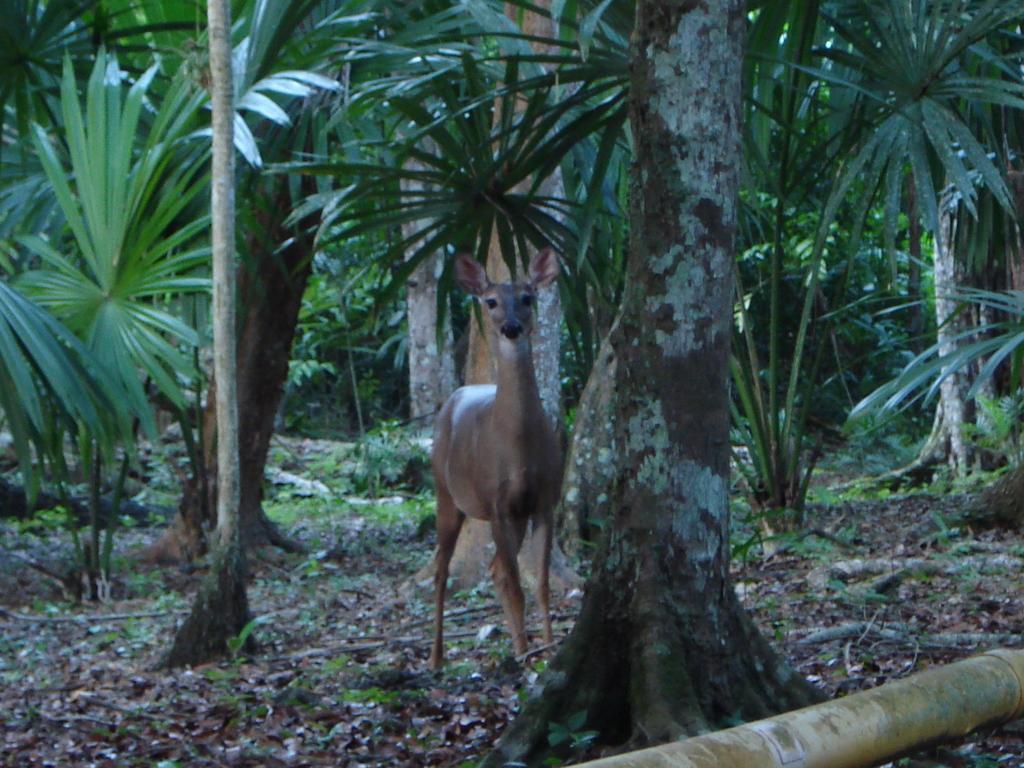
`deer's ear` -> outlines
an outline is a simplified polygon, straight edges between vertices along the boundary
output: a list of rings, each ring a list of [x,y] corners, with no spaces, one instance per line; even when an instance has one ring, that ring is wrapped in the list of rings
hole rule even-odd
[[[531,261],[529,269],[529,278],[535,289],[543,288],[552,283],[557,277],[560,270],[558,260],[552,248],[546,247],[537,253]]]
[[[455,265],[455,278],[460,287],[468,293],[475,296],[480,296],[486,291],[490,284],[484,267],[467,253],[461,253],[456,256]]]

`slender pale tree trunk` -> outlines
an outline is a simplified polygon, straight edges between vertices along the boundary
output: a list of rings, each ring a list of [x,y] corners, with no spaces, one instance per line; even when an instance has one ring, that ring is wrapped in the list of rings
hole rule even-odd
[[[454,353],[450,323],[446,319],[441,333],[442,343],[439,348],[437,341],[437,296],[439,272],[442,266],[442,254],[438,253],[429,257],[414,270],[407,283],[407,318],[409,334],[410,416],[416,423],[417,429],[429,431],[433,425],[432,417],[455,388]]]
[[[226,653],[228,639],[237,636],[250,619],[245,585],[246,571],[239,526],[240,484],[236,374],[234,206],[233,92],[231,68],[230,17],[230,0],[208,0],[209,36],[213,130],[211,193],[213,275],[214,373],[219,385],[216,395],[218,477],[217,490],[217,539],[211,572],[201,585],[190,615],[179,630],[164,663],[170,667],[198,663]]]
[[[960,310],[955,294],[963,283],[963,270],[958,264],[955,251],[956,235],[956,217],[947,192],[941,198],[939,229],[935,238],[934,277],[938,351],[940,355],[945,356],[955,353],[959,345],[957,339],[969,326],[965,314]],[[972,468],[974,453],[965,437],[964,424],[972,422],[972,409],[965,398],[971,382],[964,371],[947,377],[942,384],[931,435],[920,453],[923,460],[944,459],[957,476],[963,476]]]
[[[410,416],[418,430],[429,432],[433,425],[433,416],[455,388],[454,353],[451,326],[446,313],[443,317],[444,325],[440,333],[441,343],[439,348],[437,301],[438,280],[443,266],[443,252],[438,252],[425,259],[413,272],[408,280],[406,297],[409,338]],[[402,237],[407,239],[414,236],[426,222],[414,221],[402,225]],[[422,190],[424,185],[403,179],[403,189],[412,195]],[[433,152],[436,148],[432,144],[424,148]]]
[[[593,422],[592,428],[615,430],[615,469],[607,474],[607,537],[594,564],[578,623],[549,667],[539,695],[529,702],[483,765],[494,767],[515,761],[541,766],[549,755],[548,728],[584,711],[586,722],[576,730],[597,730],[601,742],[620,748],[657,743],[811,702],[815,692],[772,653],[740,606],[729,579],[729,411],[728,372],[733,306],[732,281],[741,152],[741,74],[746,16],[743,0],[674,4],[639,0],[632,44],[631,124],[636,155],[631,184],[631,239],[623,304],[608,341],[617,359],[610,397],[610,422]]]

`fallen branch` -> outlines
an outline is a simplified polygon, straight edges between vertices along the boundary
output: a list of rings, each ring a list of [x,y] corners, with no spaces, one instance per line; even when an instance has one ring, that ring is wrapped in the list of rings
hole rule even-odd
[[[97,706],[118,712],[132,718],[140,718],[162,723],[167,722],[174,718],[163,717],[159,717],[140,710],[138,707],[134,708],[129,708],[116,704],[94,694],[86,692],[83,692],[73,699],[76,701],[84,701]]]
[[[1024,563],[1020,557],[988,554],[973,556],[958,556],[947,561],[915,557],[899,558],[854,559],[827,564],[814,569],[807,576],[808,583],[817,588],[823,588],[831,578],[845,582],[857,580],[870,576],[891,576],[898,573],[904,575],[915,572],[930,576],[938,575],[947,576],[972,570],[982,574],[988,574],[1021,569]]]
[[[305,649],[294,653],[266,658],[268,662],[292,661],[302,659],[329,656],[345,653],[357,653],[377,650],[384,647],[400,645],[429,645],[433,640],[432,636],[425,634],[397,636],[391,638],[367,642]],[[458,639],[476,637],[478,633],[476,630],[462,630],[454,632],[446,632],[445,637],[451,639]],[[560,629],[568,629],[568,623],[552,624]],[[532,633],[540,633],[540,625],[529,628]]]
[[[115,731],[117,724],[102,719],[87,715],[70,714],[66,714],[62,716],[52,716],[42,712],[36,712],[35,716],[54,724],[65,726],[70,723],[83,722],[102,726],[106,728],[110,731]]]
[[[181,615],[189,613],[187,609],[177,610],[155,611],[128,613],[102,614],[78,614],[70,616],[39,616],[22,614],[0,607],[0,615],[19,621],[41,623],[77,623],[81,624],[97,622],[130,620],[130,619],[159,617],[171,615]]]
[[[1011,633],[951,633],[917,634],[906,624],[896,624],[885,627],[874,626],[872,622],[853,622],[812,631],[794,641],[797,645],[817,644],[852,638],[857,638],[855,645],[870,636],[884,640],[902,643],[911,643],[927,649],[941,649],[966,645],[1018,645],[1024,642],[1024,636]]]
[[[530,650],[516,657],[517,662],[523,663],[534,656],[538,655],[558,646],[562,642],[558,640]]]

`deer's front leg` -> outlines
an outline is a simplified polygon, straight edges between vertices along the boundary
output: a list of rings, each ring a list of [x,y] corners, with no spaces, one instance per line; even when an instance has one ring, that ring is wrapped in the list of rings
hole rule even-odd
[[[518,553],[526,528],[526,520],[513,520],[502,511],[496,510],[491,521],[492,532],[496,548],[496,552],[492,568],[495,587],[503,607],[516,655],[524,654],[527,649],[527,641],[524,617],[525,606],[517,559]]]

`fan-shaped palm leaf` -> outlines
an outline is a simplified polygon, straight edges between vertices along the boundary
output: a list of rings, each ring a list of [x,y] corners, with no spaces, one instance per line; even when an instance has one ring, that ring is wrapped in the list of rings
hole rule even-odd
[[[180,77],[168,89],[155,113],[146,115],[146,133],[141,132],[147,89],[157,71],[152,67],[123,94],[122,75],[114,58],[101,51],[88,83],[83,114],[70,61],[66,61],[62,85],[62,105],[68,156],[65,162],[43,128],[35,125],[33,142],[73,238],[68,252],[34,235],[20,241],[48,267],[22,275],[21,284],[84,340],[98,364],[119,381],[134,412],[148,424],[150,411],[138,372],[140,367],[173,402],[183,402],[176,375],[192,370],[188,355],[178,347],[198,343],[195,332],[175,316],[165,299],[190,291],[205,291],[208,283],[194,271],[208,256],[207,248],[195,246],[205,220],[194,215],[190,207],[205,184],[202,144],[187,141],[202,99]]]
[[[124,397],[104,377],[103,372],[90,362],[88,351],[70,332],[50,315],[5,283],[0,282],[0,404],[12,436],[22,474],[31,490],[36,488],[38,477],[34,465],[36,459],[43,460],[51,457],[52,441],[47,437],[55,420],[71,431],[83,427],[103,445],[109,445],[114,436],[127,434],[127,418],[121,406]],[[35,455],[29,448],[35,445]]]

